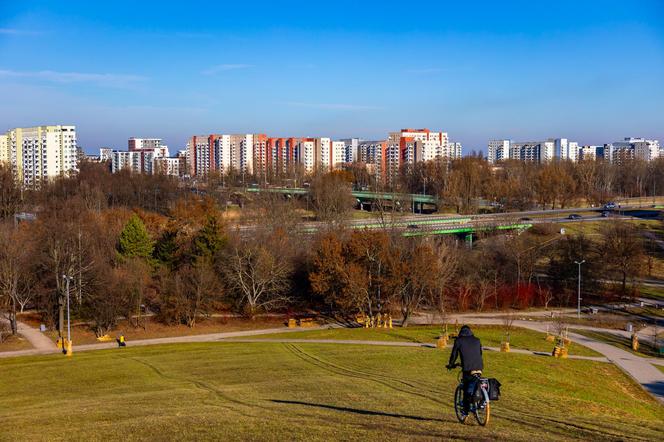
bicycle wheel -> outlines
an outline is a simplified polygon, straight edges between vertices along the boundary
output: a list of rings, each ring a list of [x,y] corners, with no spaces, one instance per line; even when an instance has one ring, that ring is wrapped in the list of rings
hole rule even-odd
[[[464,416],[462,412],[463,410],[463,389],[462,385],[458,385],[456,389],[454,399],[454,404],[456,416],[460,423],[464,423],[467,416]]]
[[[483,399],[475,403],[474,415],[479,425],[484,426],[489,422],[490,418],[490,402]]]

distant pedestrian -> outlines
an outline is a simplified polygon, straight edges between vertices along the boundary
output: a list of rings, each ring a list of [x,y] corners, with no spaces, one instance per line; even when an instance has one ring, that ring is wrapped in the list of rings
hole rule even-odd
[[[121,334],[117,341],[119,347],[126,347],[126,344],[124,335]]]

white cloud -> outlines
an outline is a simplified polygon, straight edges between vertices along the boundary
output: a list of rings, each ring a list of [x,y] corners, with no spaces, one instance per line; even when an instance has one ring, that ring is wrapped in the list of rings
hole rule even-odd
[[[50,82],[67,84],[68,83],[91,83],[99,86],[124,88],[132,86],[139,82],[145,81],[147,78],[142,76],[121,74],[97,73],[65,72],[60,72],[47,70],[39,71],[24,71],[4,70],[0,69],[0,77],[21,78],[42,80]]]
[[[205,75],[213,75],[222,72],[234,70],[253,68],[255,66],[248,64],[219,64],[221,65],[216,65],[202,71],[200,72]]]
[[[383,109],[382,107],[367,105],[348,104],[338,103],[317,103],[295,102],[287,102],[283,104],[291,106],[311,108],[315,109],[338,110],[379,110]]]

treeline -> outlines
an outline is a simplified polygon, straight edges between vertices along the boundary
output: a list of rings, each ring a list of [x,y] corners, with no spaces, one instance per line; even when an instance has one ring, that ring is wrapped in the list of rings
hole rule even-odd
[[[480,198],[495,203],[499,210],[525,210],[536,206],[543,209],[564,208],[577,204],[600,205],[619,197],[643,197],[656,195],[664,191],[664,158],[649,162],[638,160],[626,160],[621,164],[611,164],[602,160],[589,160],[577,162],[565,161],[556,161],[540,164],[511,160],[493,166],[479,156],[471,156],[450,162],[432,161],[403,166],[394,188],[410,193],[425,193],[439,197],[444,204],[454,207],[458,212],[469,213],[477,211],[477,203]]]
[[[225,221],[223,211],[209,197],[181,198],[164,213],[122,207],[90,208],[81,194],[49,203],[45,201],[34,222],[0,224],[0,310],[7,312],[15,331],[16,313],[27,307],[38,309],[51,327],[62,323],[59,314],[67,289],[67,276],[74,318],[91,322],[97,334],[106,334],[123,317],[137,327],[145,326],[146,312],[167,324],[185,324],[191,327],[214,312],[233,311],[251,317],[264,311],[305,311],[309,309],[343,317],[389,312],[407,322],[415,311],[425,308],[441,312],[558,305],[566,305],[575,299],[577,272],[575,261],[586,259],[582,269],[585,290],[609,295],[608,284],[616,294],[629,294],[636,285],[636,279],[647,267],[644,243],[631,225],[609,221],[597,240],[582,236],[565,236],[541,226],[520,235],[495,235],[477,238],[471,250],[463,239],[444,237],[405,237],[393,230],[353,230],[334,223],[314,234],[303,228],[294,202],[267,193],[245,209],[253,224],[233,227]]]

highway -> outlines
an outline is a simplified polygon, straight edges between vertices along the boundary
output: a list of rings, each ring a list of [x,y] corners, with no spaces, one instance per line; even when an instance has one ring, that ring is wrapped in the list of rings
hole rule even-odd
[[[522,230],[532,227],[532,225],[548,223],[561,224],[572,222],[587,222],[604,221],[620,219],[635,219],[632,215],[623,213],[632,210],[641,210],[636,206],[625,206],[618,210],[609,211],[610,215],[606,217],[601,216],[603,209],[582,207],[548,210],[535,210],[516,212],[474,215],[443,216],[439,214],[425,215],[402,215],[392,216],[386,213],[381,221],[379,212],[374,212],[377,216],[365,219],[358,219],[346,221],[344,225],[353,229],[392,229],[404,231],[404,236],[417,236],[437,234],[466,234],[479,231],[500,230]],[[298,224],[299,231],[306,233],[313,233],[328,225],[323,222],[314,221]],[[252,231],[256,227],[252,225],[242,225],[236,227],[241,231]],[[582,214],[581,218],[572,220],[568,218],[570,214]],[[587,212],[595,213],[587,216]]]

